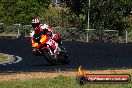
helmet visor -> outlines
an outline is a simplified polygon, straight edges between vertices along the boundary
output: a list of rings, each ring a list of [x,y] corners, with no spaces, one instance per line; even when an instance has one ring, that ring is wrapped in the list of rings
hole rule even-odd
[[[38,23],[32,23],[32,27],[34,28],[39,27],[40,24]]]

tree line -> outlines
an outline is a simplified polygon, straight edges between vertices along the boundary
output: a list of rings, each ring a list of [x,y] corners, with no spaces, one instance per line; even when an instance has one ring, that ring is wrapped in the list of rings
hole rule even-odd
[[[51,21],[50,22],[49,24],[53,26],[60,26],[68,28],[69,27],[76,27],[82,29],[87,27],[88,9],[90,13],[90,28],[101,30],[108,30],[106,29],[113,30],[132,30],[132,19],[131,15],[132,7],[132,0],[91,0],[90,5],[89,7],[89,0],[59,0],[59,4],[58,7],[54,7],[54,1],[52,0],[1,0],[0,3],[0,22],[8,25],[16,23],[19,23],[23,25],[27,25],[30,24],[32,19],[36,17],[38,17],[44,22],[48,21],[48,19],[52,19],[53,16],[57,16],[58,18]],[[56,25],[57,24],[56,22],[59,21],[60,24]],[[56,20],[58,21],[54,22]],[[61,16],[61,20],[60,18]]]

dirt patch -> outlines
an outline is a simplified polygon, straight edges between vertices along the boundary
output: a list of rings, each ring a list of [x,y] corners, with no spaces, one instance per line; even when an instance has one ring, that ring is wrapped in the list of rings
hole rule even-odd
[[[75,77],[77,75],[77,71],[59,71],[57,72],[27,72],[13,73],[1,73],[0,76],[0,82],[3,81],[20,80],[26,80],[40,78],[53,78],[58,76],[62,76]],[[124,69],[120,70],[91,70],[85,72],[88,74],[132,74],[132,69]]]
[[[20,73],[7,73],[9,74],[5,73],[1,73],[0,76],[0,81],[16,80],[26,80],[36,78],[52,78],[56,77],[60,75],[67,76],[74,76],[78,73],[74,72],[63,72],[59,71],[61,72],[50,72],[52,73],[46,72],[26,72],[22,73],[24,72]]]

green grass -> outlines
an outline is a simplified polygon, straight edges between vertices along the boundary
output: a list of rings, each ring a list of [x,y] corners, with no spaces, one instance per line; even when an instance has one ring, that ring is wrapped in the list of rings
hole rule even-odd
[[[89,83],[82,85],[77,84],[76,79],[75,77],[70,77],[58,76],[58,77],[47,79],[37,79],[23,80],[7,81],[0,82],[0,88],[132,88],[132,82],[127,84],[87,84]]]
[[[7,58],[7,56],[6,56],[1,53],[0,54],[0,62],[2,62],[6,60]]]

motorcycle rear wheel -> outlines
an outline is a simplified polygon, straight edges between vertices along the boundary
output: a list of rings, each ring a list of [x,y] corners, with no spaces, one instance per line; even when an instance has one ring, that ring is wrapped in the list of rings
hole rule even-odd
[[[62,56],[61,63],[64,64],[69,64],[70,60],[69,62],[69,58],[68,55],[64,47],[63,46],[59,46],[62,51],[61,52],[61,58]]]

